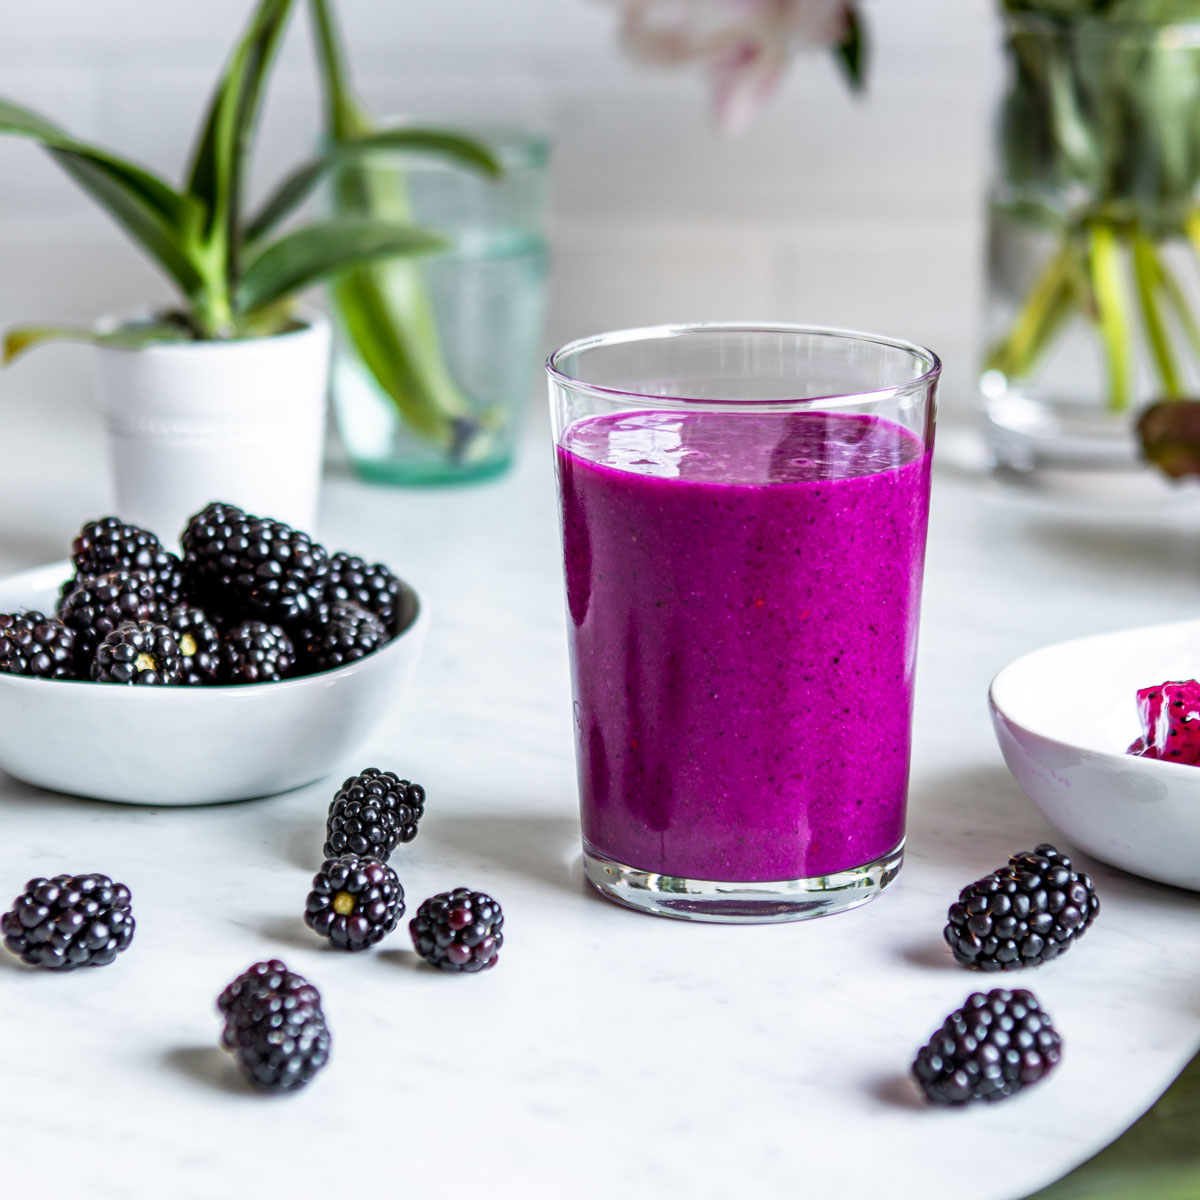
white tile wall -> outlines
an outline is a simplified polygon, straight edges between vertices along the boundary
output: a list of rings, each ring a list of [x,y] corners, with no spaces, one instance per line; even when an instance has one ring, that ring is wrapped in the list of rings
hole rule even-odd
[[[927,340],[947,358],[950,408],[968,404],[979,285],[980,194],[986,168],[989,109],[999,70],[993,14],[986,0],[875,0],[869,7],[875,50],[868,96],[853,99],[823,57],[801,61],[771,111],[740,141],[721,140],[709,127],[703,89],[695,75],[648,72],[627,63],[613,46],[614,14],[604,0],[347,0],[341,4],[362,90],[376,109],[444,119],[528,122],[546,128],[556,139],[553,290],[548,342],[617,324],[725,317],[806,319],[877,328]],[[0,45],[0,93],[47,112],[81,135],[103,140],[163,170],[178,172],[208,88],[250,4],[248,0],[163,4],[158,0],[56,0],[10,13]],[[31,317],[83,318],[164,294],[152,272],[34,148],[0,138],[0,325]],[[318,120],[302,12],[273,83],[256,173],[261,184],[311,145]],[[56,351],[0,377],[0,393],[17,386],[51,389],[68,406],[84,387],[77,354]]]

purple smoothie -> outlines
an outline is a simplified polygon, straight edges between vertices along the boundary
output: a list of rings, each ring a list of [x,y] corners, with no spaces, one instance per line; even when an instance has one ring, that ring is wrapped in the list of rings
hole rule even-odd
[[[636,869],[702,880],[740,882],[811,878],[865,865],[897,848],[904,836],[914,669],[929,490],[930,454],[913,433],[881,419],[856,414],[699,412],[613,414],[580,420],[564,432],[558,454],[583,832],[590,851]]]

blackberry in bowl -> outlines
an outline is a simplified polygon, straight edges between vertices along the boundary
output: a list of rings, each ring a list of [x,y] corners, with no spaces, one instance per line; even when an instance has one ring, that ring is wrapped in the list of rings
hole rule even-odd
[[[327,601],[348,603],[378,616],[389,632],[394,629],[401,609],[402,583],[383,563],[368,564],[364,559],[342,552],[332,555],[325,593]]]
[[[52,679],[69,679],[74,677],[75,633],[59,621],[35,610],[12,614],[0,614],[0,673]]]
[[[184,593],[183,564],[177,556],[167,551],[154,533],[110,516],[85,524],[73,544],[72,560],[76,573],[75,578],[80,581],[116,571],[140,571],[149,577],[161,604],[169,608],[180,603]]]
[[[174,633],[168,626],[149,621],[124,623],[107,636],[97,649],[91,668],[91,677],[95,682],[153,686],[174,685],[182,682],[182,654]]]
[[[62,600],[59,609],[60,620],[75,634],[76,663],[80,678],[87,678],[97,649],[102,641],[119,626],[126,623],[161,619],[165,614],[150,577],[144,572],[119,569],[100,576],[79,578]]]
[[[199,599],[217,611],[239,612],[246,617],[278,624],[299,621],[311,615],[324,598],[329,565],[329,553],[305,533],[273,519],[254,516],[231,504],[213,503],[190,520],[182,535],[185,569]]]
[[[249,684],[278,682],[291,673],[297,659],[294,644],[283,628],[260,621],[251,620],[242,622],[230,629],[222,640],[220,650],[220,681],[229,684]]]

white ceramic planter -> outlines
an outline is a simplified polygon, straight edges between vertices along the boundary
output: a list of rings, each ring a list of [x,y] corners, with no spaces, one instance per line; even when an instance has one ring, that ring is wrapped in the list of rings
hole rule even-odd
[[[155,532],[169,545],[177,539],[188,517],[213,500],[225,501],[310,531],[315,527],[326,417],[331,330],[323,317],[313,316],[298,330],[267,338],[238,341],[158,344],[135,350],[96,347],[95,356],[98,397],[109,440],[117,514]]]

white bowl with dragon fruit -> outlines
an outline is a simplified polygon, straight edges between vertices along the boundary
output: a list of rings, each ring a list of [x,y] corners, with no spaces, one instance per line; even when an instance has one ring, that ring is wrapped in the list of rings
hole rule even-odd
[[[344,553],[332,554],[305,533],[226,504],[213,504],[189,520],[177,555],[151,532],[109,517],[85,524],[72,547],[72,559],[0,580],[0,769],[38,787],[99,799],[158,805],[214,803],[269,795],[304,785],[335,771],[375,733],[412,677],[429,619],[415,591],[384,566]]]
[[[1079,848],[1105,862],[1159,882],[1200,891],[1200,665],[1200,621],[1191,620],[1077,639],[1052,645],[1021,657],[995,676],[989,697],[994,726],[1004,759],[1018,783],[1050,823]]]

